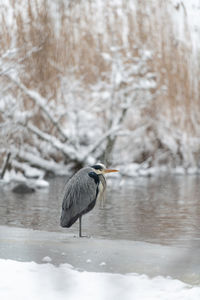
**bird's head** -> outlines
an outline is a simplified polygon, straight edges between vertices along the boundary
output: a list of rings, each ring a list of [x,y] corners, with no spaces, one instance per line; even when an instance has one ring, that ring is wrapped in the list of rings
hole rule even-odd
[[[118,170],[112,169],[107,169],[104,164],[100,163],[99,163],[97,164],[96,164],[92,166],[91,166],[96,174],[104,174],[114,172],[118,172]]]

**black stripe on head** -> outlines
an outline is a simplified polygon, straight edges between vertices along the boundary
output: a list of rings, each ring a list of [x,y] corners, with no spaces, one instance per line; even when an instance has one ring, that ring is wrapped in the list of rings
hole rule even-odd
[[[97,164],[97,165],[90,166],[93,167],[91,168],[102,171],[103,169],[103,167],[102,166]]]
[[[92,178],[94,179],[96,185],[97,184],[98,185],[100,181],[99,176],[94,172],[89,172],[88,175]]]

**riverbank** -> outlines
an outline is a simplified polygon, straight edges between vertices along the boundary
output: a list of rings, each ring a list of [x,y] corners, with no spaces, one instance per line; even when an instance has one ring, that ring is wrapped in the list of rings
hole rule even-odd
[[[50,263],[56,266],[63,264],[70,264],[77,270],[81,271],[94,272],[118,273],[123,274],[131,273],[144,274],[152,278],[156,276],[168,276],[185,282],[191,284],[200,284],[200,255],[199,251],[200,241],[196,241],[187,247],[167,246],[143,242],[122,240],[109,240],[98,238],[79,238],[72,234],[68,234],[55,232],[51,232],[4,226],[0,226],[0,259],[7,259],[25,262],[29,262],[33,261],[40,264],[46,263]]]

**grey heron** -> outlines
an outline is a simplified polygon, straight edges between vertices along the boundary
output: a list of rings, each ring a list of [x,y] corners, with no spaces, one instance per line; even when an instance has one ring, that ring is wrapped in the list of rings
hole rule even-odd
[[[83,215],[87,213],[94,208],[97,200],[103,196],[106,186],[106,182],[104,174],[112,172],[118,172],[118,170],[112,169],[107,169],[103,164],[99,163],[90,167],[85,167],[79,170],[67,183],[64,189],[64,193],[62,205],[62,209],[60,221],[60,225],[63,227],[71,227],[79,218],[79,237],[82,237],[81,219]]]

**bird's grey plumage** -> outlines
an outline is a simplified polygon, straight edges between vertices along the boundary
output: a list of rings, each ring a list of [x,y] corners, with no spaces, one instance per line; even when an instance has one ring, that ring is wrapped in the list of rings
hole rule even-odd
[[[97,180],[89,175],[92,174],[96,175],[91,167],[87,167],[78,171],[67,183],[64,189],[64,194],[62,206],[62,210],[60,223],[62,227],[69,227],[76,222],[76,220],[84,214],[91,210],[95,205],[97,197],[99,190],[99,183],[103,181],[103,185],[105,188],[105,178],[99,178],[97,174]]]
[[[62,227],[69,227],[75,223],[78,218],[79,220],[79,237],[82,237],[82,233],[81,226],[82,215],[90,211],[95,205],[97,200],[101,199],[104,193],[106,186],[106,182],[104,174],[114,172],[118,172],[118,170],[111,169],[107,169],[101,162],[90,167],[83,168],[76,173],[67,183],[64,190],[62,208],[60,223]]]

